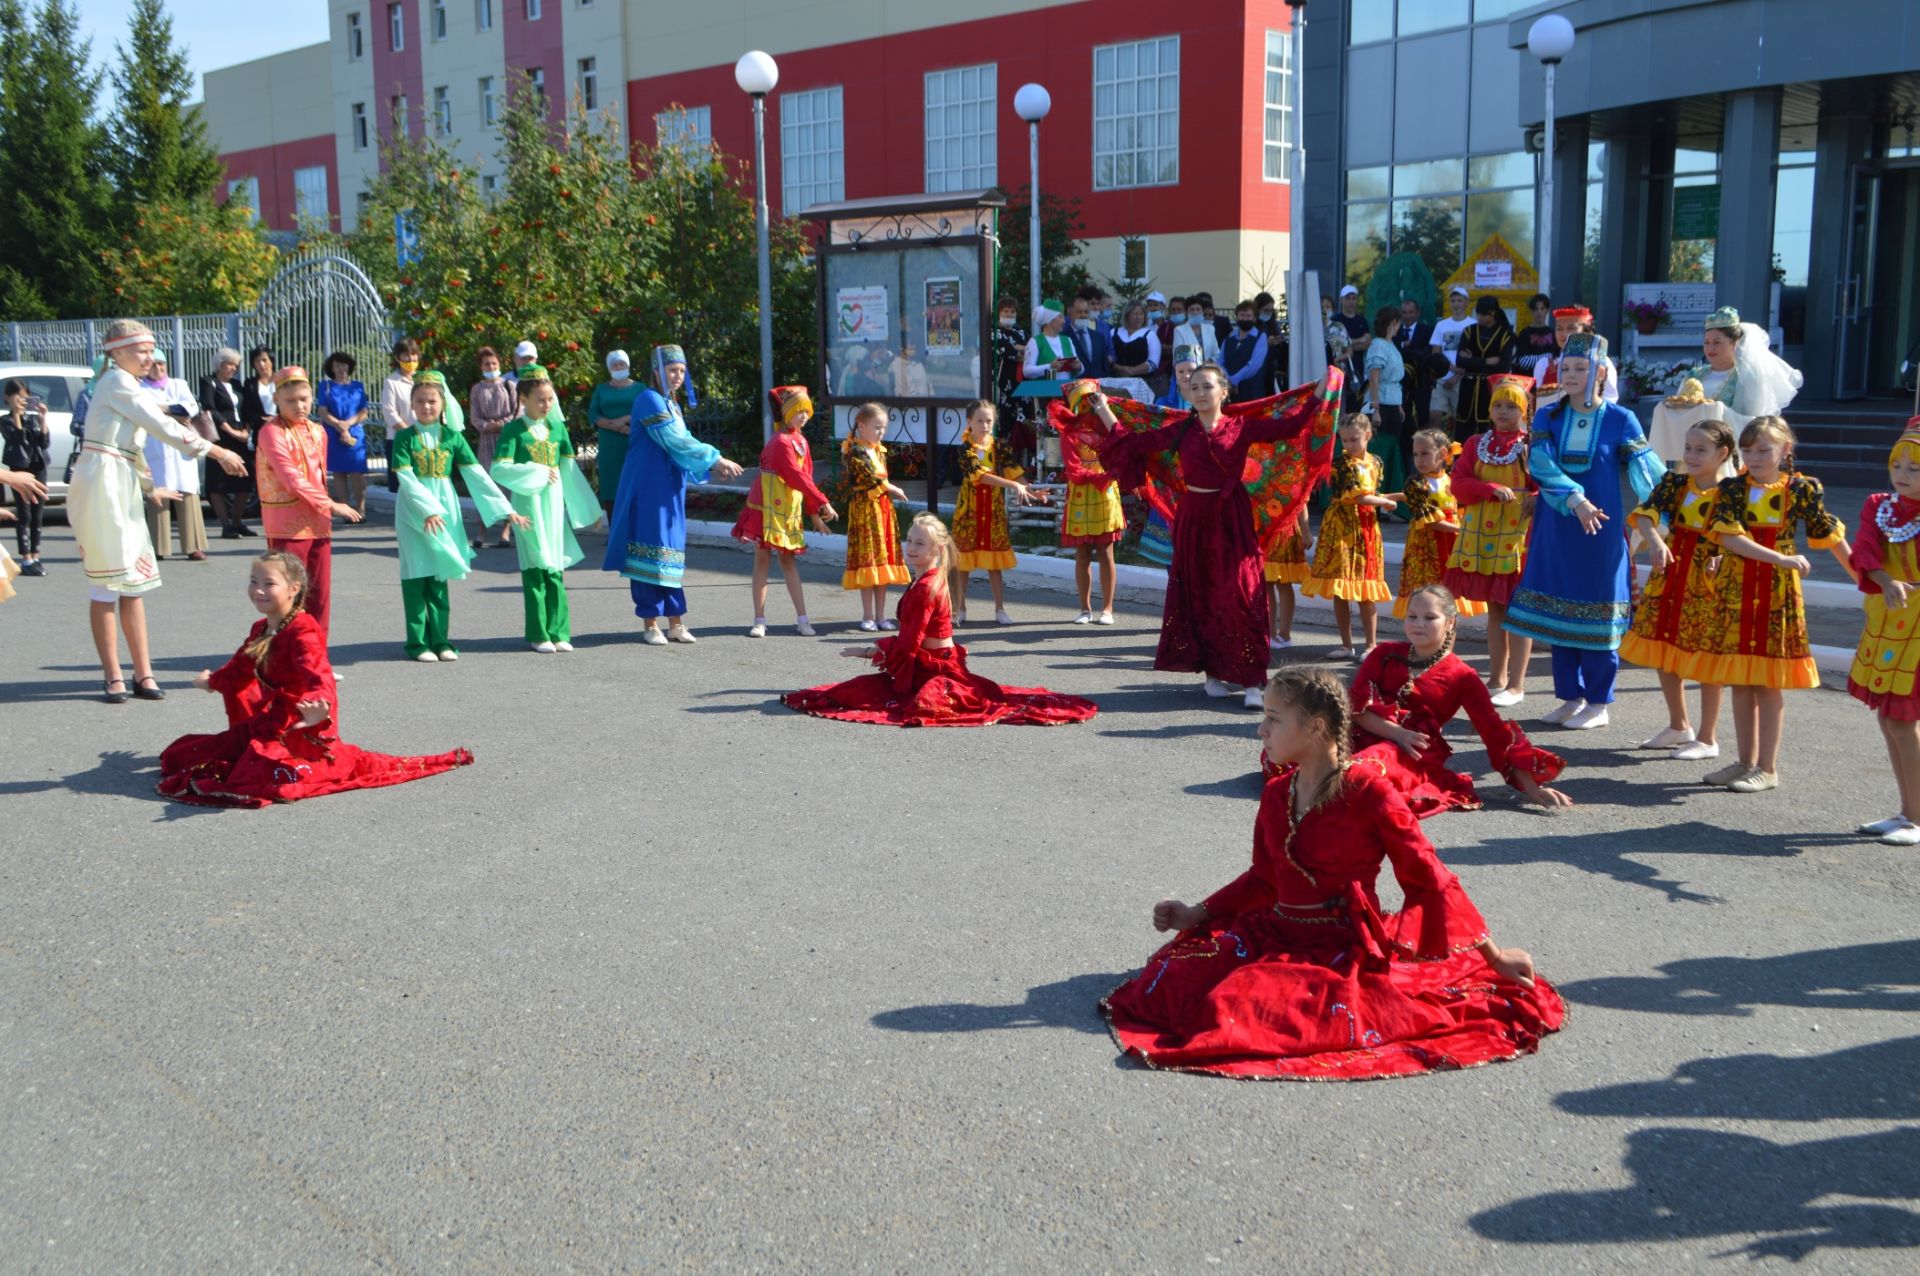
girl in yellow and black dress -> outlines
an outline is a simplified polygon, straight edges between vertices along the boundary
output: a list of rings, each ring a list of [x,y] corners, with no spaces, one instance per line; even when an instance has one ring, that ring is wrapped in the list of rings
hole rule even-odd
[[[803,432],[814,411],[806,387],[784,385],[768,391],[776,426],[760,457],[760,476],[731,532],[734,538],[755,547],[751,589],[754,617],[748,636],[758,638],[767,636],[766,604],[771,562],[777,556],[796,615],[796,631],[803,636],[815,636],[807,610],[796,557],[805,552],[804,520],[810,520],[816,531],[827,534],[825,522],[839,516],[812,476],[812,454]]]
[[[911,582],[902,554],[894,500],[906,500],[905,492],[890,482],[883,437],[887,421],[886,409],[875,402],[857,407],[849,436],[842,444],[849,493],[847,515],[847,550],[842,589],[860,591],[864,615],[859,629],[869,632],[897,629],[896,622],[886,615],[886,588]]]
[[[1276,540],[1267,552],[1263,566],[1263,574],[1268,586],[1273,624],[1268,646],[1273,650],[1290,649],[1296,599],[1295,588],[1305,583],[1310,573],[1308,554],[1313,545],[1313,535],[1303,505],[1290,531]]]
[[[1411,443],[1414,472],[1402,493],[1410,523],[1404,547],[1400,582],[1392,614],[1404,619],[1411,596],[1429,586],[1439,584],[1460,532],[1460,507],[1453,493],[1449,466],[1460,447],[1450,443],[1444,430],[1427,429],[1414,433]],[[1473,616],[1485,613],[1486,604],[1472,599],[1456,599],[1457,615]]]
[[[1376,603],[1392,598],[1384,576],[1383,549],[1376,511],[1393,508],[1394,498],[1377,494],[1384,464],[1367,450],[1372,434],[1371,419],[1359,412],[1343,420],[1338,430],[1342,450],[1332,464],[1331,503],[1322,518],[1318,548],[1302,593],[1332,599],[1340,643],[1339,655],[1353,658],[1351,604],[1358,602],[1365,643],[1363,652],[1375,646],[1377,631]]]
[[[987,400],[973,400],[967,407],[966,423],[958,450],[962,479],[952,520],[953,564],[953,623],[964,624],[966,587],[971,571],[986,570],[995,605],[995,623],[1008,626],[1014,622],[1005,609],[1003,572],[1017,565],[1011,546],[1006,500],[1010,491],[1024,504],[1042,499],[1019,481],[1026,472],[1013,464],[993,436],[997,409]]]

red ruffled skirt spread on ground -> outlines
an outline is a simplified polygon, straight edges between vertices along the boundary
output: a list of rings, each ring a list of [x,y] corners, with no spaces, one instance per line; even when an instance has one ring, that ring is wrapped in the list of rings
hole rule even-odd
[[[1429,962],[1370,952],[1341,910],[1296,917],[1265,909],[1243,915],[1218,928],[1186,933],[1159,950],[1143,970],[1100,1002],[1118,1046],[1154,1068],[1273,1080],[1365,1080],[1479,1066],[1535,1052],[1543,1036],[1562,1027],[1566,1007],[1552,985],[1538,976],[1532,989],[1499,977],[1474,948]]]
[[[1036,688],[1005,687],[967,670],[964,647],[957,644],[946,649],[918,649],[907,688],[900,687],[891,673],[873,673],[839,683],[789,693],[781,698],[788,707],[815,716],[843,721],[910,727],[968,727],[998,724],[1050,726],[1084,722],[1098,711],[1093,701]]]
[[[1416,760],[1395,744],[1356,730],[1354,756],[1377,759],[1417,817],[1422,819],[1450,810],[1478,810],[1483,805],[1471,777],[1447,767],[1453,752],[1451,744],[1436,730],[1415,723],[1415,728],[1427,732],[1431,743]],[[1531,743],[1517,723],[1503,723],[1510,733],[1507,764],[1513,774],[1525,773],[1542,785],[1549,785],[1564,771],[1564,758]]]
[[[391,756],[336,742],[324,750],[292,748],[278,741],[255,739],[244,724],[216,734],[190,734],[177,739],[161,754],[160,794],[182,802],[207,806],[255,808],[352,790],[397,785],[473,763],[472,754],[464,749],[426,756]]]

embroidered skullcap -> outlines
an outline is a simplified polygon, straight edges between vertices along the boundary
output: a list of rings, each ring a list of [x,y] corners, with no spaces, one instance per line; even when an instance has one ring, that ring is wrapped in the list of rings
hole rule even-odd
[[[1608,344],[1604,337],[1596,334],[1580,332],[1569,335],[1562,353],[1562,359],[1578,359],[1596,363],[1607,358]]]
[[[275,373],[273,382],[275,391],[289,384],[311,384],[307,371],[298,364],[289,364],[278,369]]]
[[[1703,330],[1710,330],[1726,328],[1737,328],[1742,324],[1738,310],[1731,306],[1722,306],[1710,313],[1704,322]]]
[[[1201,347],[1191,344],[1179,344],[1174,347],[1173,363],[1176,367],[1182,363],[1197,366],[1204,361]]]
[[[523,385],[544,382],[551,384],[552,379],[549,371],[542,365],[535,363],[521,367],[517,373],[517,379]]]
[[[101,348],[108,351],[154,341],[154,335],[148,327],[137,320],[124,319],[113,321],[107,328],[104,341]]]
[[[676,344],[664,343],[654,345],[651,358],[652,368],[655,384],[662,394],[666,394],[665,370],[670,366],[677,365],[687,369],[687,377],[683,384],[689,406],[697,406],[698,401],[687,357],[682,347]]]
[[[813,407],[809,392],[805,386],[780,386],[769,390],[769,398],[777,421],[783,426],[791,426],[801,414],[812,415]]]
[[[441,393],[442,409],[439,425],[443,428],[456,433],[463,432],[465,427],[465,417],[457,397],[453,394],[443,373],[436,370],[430,370],[418,374],[414,379],[413,389],[417,390],[422,386],[433,387]]]

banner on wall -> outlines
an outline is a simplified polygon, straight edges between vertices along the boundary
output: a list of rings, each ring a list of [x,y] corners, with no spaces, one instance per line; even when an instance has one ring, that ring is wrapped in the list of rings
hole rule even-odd
[[[961,281],[958,276],[932,277],[925,280],[925,306],[926,354],[932,357],[954,357],[964,353],[964,341],[962,332],[963,310]]]
[[[839,341],[881,343],[888,339],[889,291],[883,286],[841,287],[836,293],[836,329]]]

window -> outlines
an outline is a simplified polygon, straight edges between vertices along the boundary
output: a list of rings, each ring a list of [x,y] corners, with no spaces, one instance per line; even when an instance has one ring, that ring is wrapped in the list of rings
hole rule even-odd
[[[481,179],[481,189],[484,200],[490,205],[496,202],[498,197],[498,176],[494,174],[484,174]]]
[[[387,5],[389,24],[390,50],[395,52],[404,50],[404,20],[403,5],[396,3]]]
[[[1173,184],[1179,181],[1178,148],[1179,36],[1094,48],[1094,188],[1106,189]]]
[[[1266,181],[1290,181],[1288,166],[1293,139],[1291,54],[1292,42],[1290,33],[1270,30],[1266,34],[1266,64],[1264,98],[1264,151],[1263,176]]]
[[[544,68],[537,67],[529,69],[529,84],[539,106],[544,110],[547,103]]]
[[[326,168],[322,165],[295,169],[294,176],[295,210],[296,218],[303,220],[312,218],[324,221],[329,217],[328,181]]]
[[[492,126],[497,123],[498,117],[494,77],[488,76],[478,79],[480,116],[483,126]]]
[[[1393,0],[1351,0],[1349,38],[1350,45],[1358,45],[1390,39],[1393,34]]]
[[[431,0],[430,15],[430,28],[431,40],[442,41],[447,38],[447,17],[446,0]]]
[[[228,198],[229,203],[238,200],[245,203],[251,211],[253,222],[258,223],[261,219],[261,209],[259,195],[259,183],[257,177],[249,176],[236,179],[230,179],[227,184]]]
[[[711,114],[709,107],[681,108],[655,114],[656,142],[661,147],[677,147],[692,161],[701,161],[711,146]]]
[[[1467,25],[1469,21],[1469,0],[1399,0],[1399,14],[1398,31],[1402,38],[1431,31]]]
[[[783,213],[794,215],[814,204],[844,199],[844,163],[841,86],[784,94],[780,98],[781,153]]]
[[[356,102],[351,105],[350,112],[351,136],[353,149],[364,152],[369,146],[369,137],[366,104]]]
[[[1533,257],[1536,241],[1536,178],[1534,158],[1523,151],[1471,157],[1347,170],[1344,281],[1365,289],[1378,265],[1389,253],[1410,252],[1422,258],[1437,283],[1444,280],[1491,235],[1498,234],[1524,256]]]
[[[1151,278],[1149,244],[1148,236],[1124,236],[1119,242],[1119,280],[1145,282]]]
[[[475,12],[476,30],[482,32],[491,30],[494,25],[494,0],[475,0]]]
[[[587,57],[578,60],[578,89],[583,108],[590,111],[598,108],[596,57]]]
[[[390,102],[391,118],[394,135],[400,138],[409,136],[408,113],[408,103],[405,94],[393,96]]]
[[[542,0],[525,0],[525,16],[528,21],[539,20],[543,13],[543,5]]]
[[[349,61],[358,61],[364,57],[365,49],[361,13],[351,12],[346,15],[346,50]]]
[[[439,86],[433,90],[433,106],[436,132],[439,136],[446,137],[453,135],[453,123],[449,89],[445,86]]]
[[[994,186],[997,176],[996,131],[997,67],[991,64],[931,72],[925,75],[925,189],[929,192],[973,190]]]

